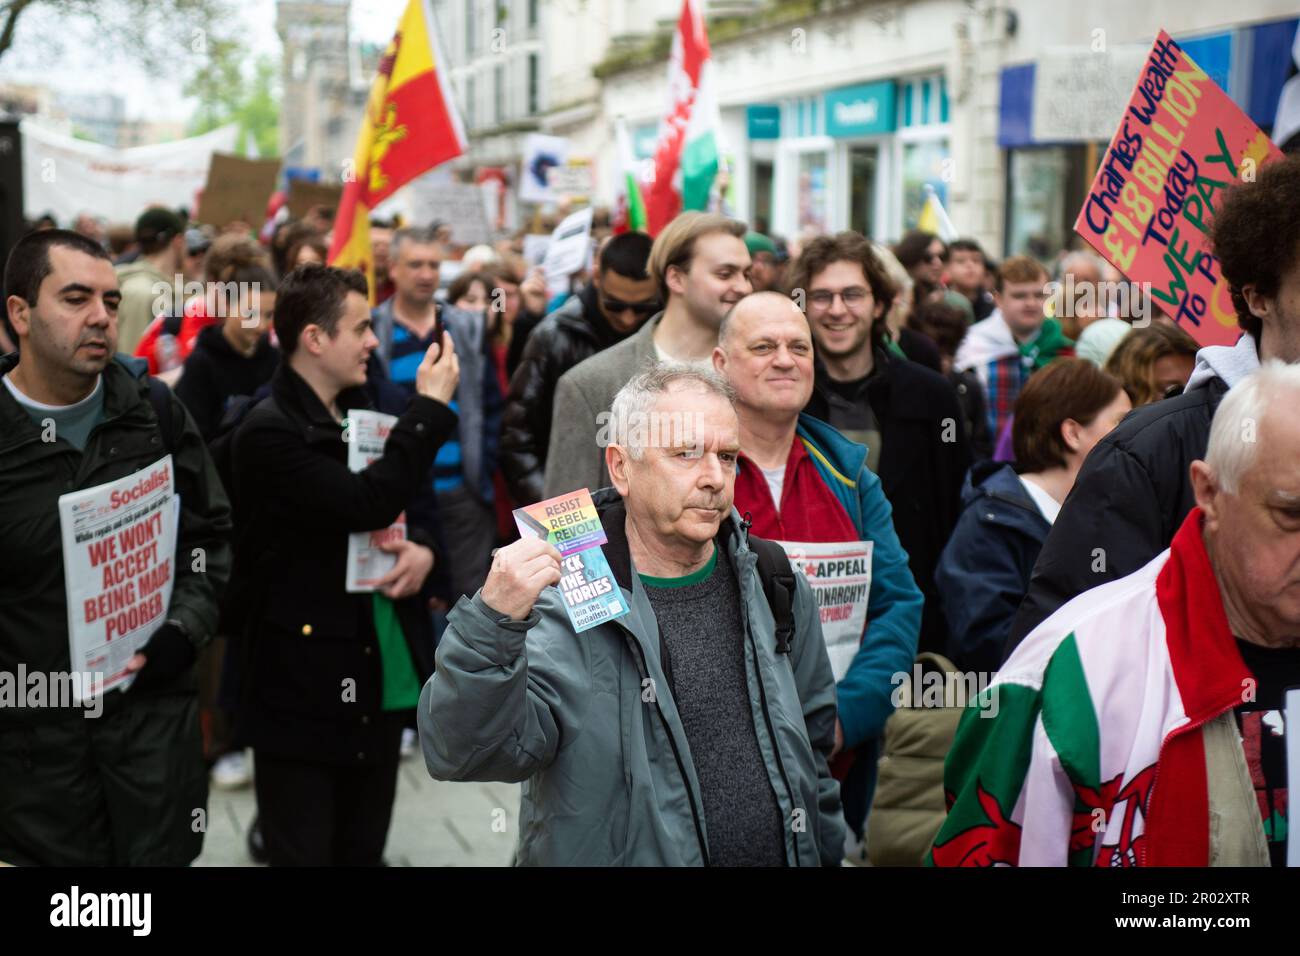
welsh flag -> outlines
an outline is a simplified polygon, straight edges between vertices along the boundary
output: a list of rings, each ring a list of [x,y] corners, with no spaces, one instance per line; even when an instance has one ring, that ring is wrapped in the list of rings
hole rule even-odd
[[[464,153],[468,142],[454,102],[445,59],[438,44],[430,0],[409,0],[396,32],[378,66],[356,146],[352,176],[346,177],[328,260],[331,265],[364,270],[374,295],[373,263],[369,233],[370,211],[408,182],[437,165]]]
[[[646,231],[647,223],[646,210],[638,174],[638,165],[624,120],[620,116],[616,121],[616,138],[620,167],[620,189],[616,205],[617,212],[613,232],[618,233],[630,231]]]
[[[654,165],[654,179],[647,198],[648,232],[654,236],[682,210],[703,210],[708,207],[710,193],[719,164],[718,134],[720,119],[713,83],[711,57],[705,24],[698,0],[684,0],[668,66],[668,101],[665,115],[660,125]]]

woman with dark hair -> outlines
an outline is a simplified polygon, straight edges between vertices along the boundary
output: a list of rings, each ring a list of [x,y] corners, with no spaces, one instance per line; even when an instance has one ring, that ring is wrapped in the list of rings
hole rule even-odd
[[[908,231],[892,251],[911,276],[915,284],[915,303],[919,307],[931,293],[941,288],[944,270],[948,257],[948,246],[935,234],[919,230]]]
[[[326,264],[328,253],[328,247],[323,236],[319,232],[312,231],[303,234],[288,245],[285,257],[285,274],[300,266],[313,263],[320,264]]]
[[[950,629],[947,655],[960,670],[996,671],[1017,609],[1027,590],[1032,569],[1049,531],[1088,453],[1133,407],[1119,381],[1084,359],[1068,358],[1047,366],[1032,376],[1017,399],[1012,430],[1017,466],[991,461],[974,465],[963,490],[963,511],[938,563],[934,579]]]

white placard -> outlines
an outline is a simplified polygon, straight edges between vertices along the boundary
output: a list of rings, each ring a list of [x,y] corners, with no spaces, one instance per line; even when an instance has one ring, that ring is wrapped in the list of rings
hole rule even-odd
[[[568,290],[568,280],[571,275],[587,267],[591,254],[591,230],[593,215],[593,207],[586,207],[567,216],[556,228],[551,235],[542,264],[546,274],[548,289],[552,295]]]
[[[72,684],[79,701],[82,688],[90,688],[89,696],[129,687],[135,678],[123,668],[165,621],[175,580],[175,552],[179,519],[179,497],[175,495],[173,458],[169,454],[156,463],[121,479],[58,497],[65,579],[71,669],[86,676]],[[101,674],[103,683],[90,678]]]
[[[376,582],[394,568],[398,556],[381,550],[381,544],[406,539],[406,519],[404,511],[394,523],[386,528],[365,532],[349,533],[345,588],[348,593],[367,593],[377,591]],[[345,438],[348,450],[348,468],[354,472],[360,472],[382,456],[387,438],[398,417],[369,410],[348,410],[345,426]]]
[[[1033,138],[1037,142],[1107,142],[1112,138],[1131,97],[1134,86],[1146,62],[1150,47],[1143,45],[1113,46],[1105,52],[1095,52],[1088,48],[1068,47],[1048,48],[1035,66],[1032,125]]]
[[[551,168],[566,166],[570,144],[566,138],[534,133],[527,136],[524,143],[524,152],[520,178],[519,197],[523,202],[546,203],[555,201],[556,195],[549,185],[549,175]]]
[[[871,580],[872,541],[853,541],[821,543],[797,542],[778,542],[785,550],[794,569],[803,574],[810,585],[819,607],[822,630],[835,681],[842,681],[858,651],[865,628]]]

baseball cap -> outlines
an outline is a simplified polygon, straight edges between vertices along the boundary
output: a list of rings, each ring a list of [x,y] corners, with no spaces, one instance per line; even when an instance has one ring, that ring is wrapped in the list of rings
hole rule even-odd
[[[155,242],[161,240],[167,240],[184,232],[185,224],[179,215],[171,210],[163,207],[152,207],[144,211],[136,221],[135,230],[135,239],[140,242]]]
[[[757,253],[762,252],[766,252],[775,255],[777,250],[775,244],[768,236],[755,232],[751,231],[746,233],[743,240],[751,257]]]

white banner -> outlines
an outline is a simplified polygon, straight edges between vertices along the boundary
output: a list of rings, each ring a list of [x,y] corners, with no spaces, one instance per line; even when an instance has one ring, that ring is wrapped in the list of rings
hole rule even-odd
[[[179,519],[179,498],[175,494],[172,456],[168,455],[156,463],[122,479],[63,495],[58,499],[65,577],[71,669],[87,675],[103,674],[103,685],[92,685],[87,678],[73,687],[91,687],[91,696],[120,687],[124,689],[135,679],[122,670],[136,652],[166,620],[175,578],[175,552]]]
[[[150,205],[193,208],[197,194],[205,185],[213,152],[235,152],[238,130],[233,124],[200,136],[168,143],[124,149],[83,141],[58,133],[29,120],[21,122],[25,213],[29,219],[51,211],[62,225],[69,225],[82,211],[106,218],[111,223],[133,224],[142,211]]]

